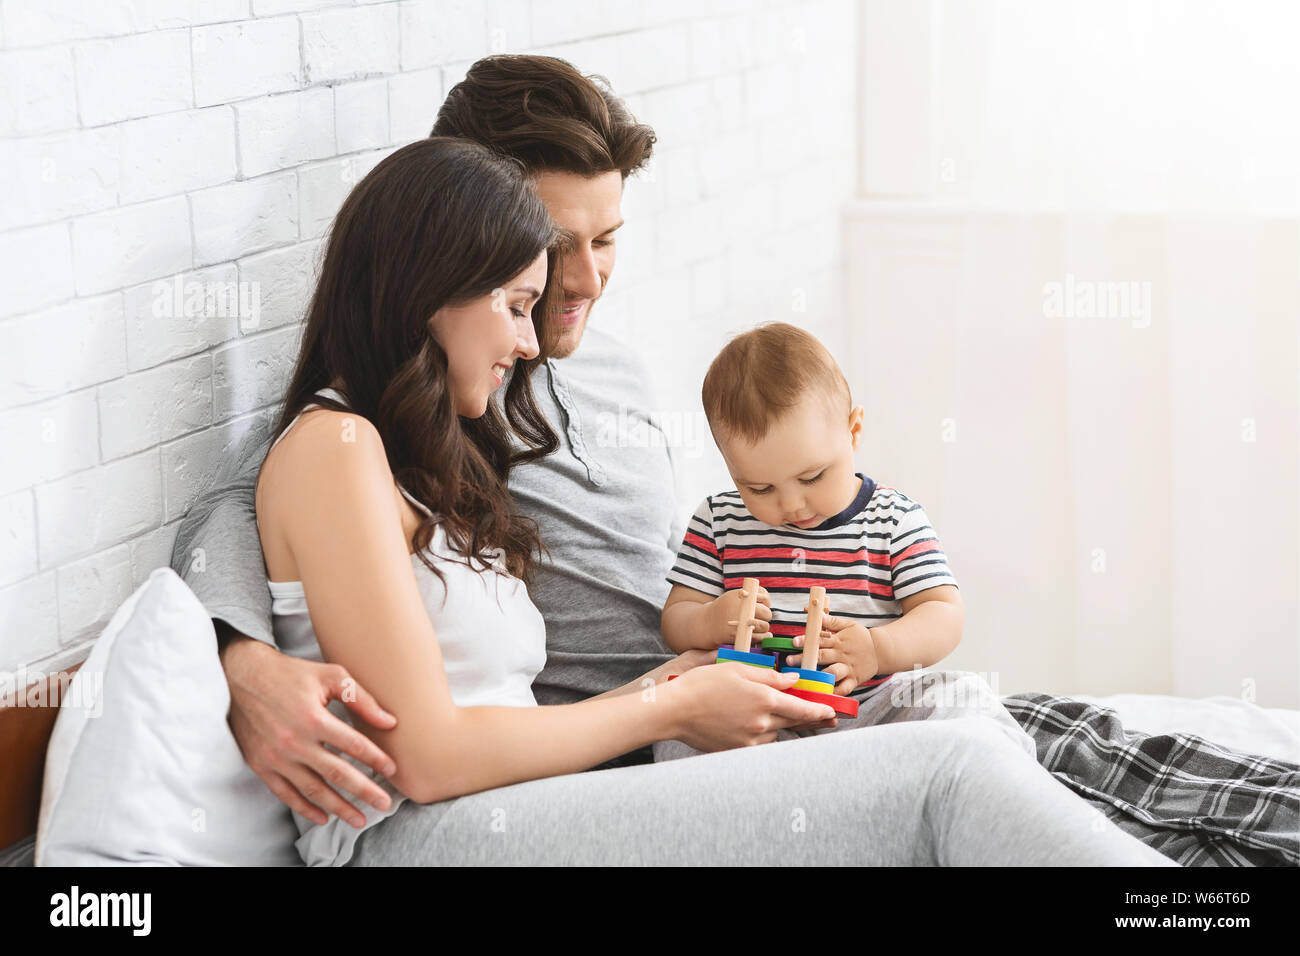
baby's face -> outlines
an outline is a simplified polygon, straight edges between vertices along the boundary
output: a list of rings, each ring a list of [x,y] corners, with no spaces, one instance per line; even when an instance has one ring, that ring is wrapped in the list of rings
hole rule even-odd
[[[770,427],[766,436],[756,443],[718,435],[720,450],[746,507],[757,519],[773,526],[814,527],[848,507],[858,489],[853,456],[861,437],[863,409],[857,406],[847,413],[832,410],[821,396],[810,396]]]

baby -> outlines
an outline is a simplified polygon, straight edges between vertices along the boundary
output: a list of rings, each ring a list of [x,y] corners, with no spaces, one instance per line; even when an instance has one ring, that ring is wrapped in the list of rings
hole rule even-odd
[[[760,585],[753,642],[772,637],[789,639],[793,647],[785,664],[799,667],[809,588],[824,586],[829,610],[820,633],[818,666],[834,676],[836,694],[852,694],[862,705],[855,725],[979,712],[995,718],[1032,755],[1034,745],[978,675],[942,672],[937,683],[961,684],[970,700],[927,704],[919,691],[906,700],[881,690],[902,680],[911,690],[918,669],[935,665],[954,650],[962,637],[963,601],[936,534],[920,504],[854,469],[854,453],[862,440],[864,409],[853,405],[848,384],[835,360],[811,334],[786,323],[769,323],[735,337],[712,362],[702,386],[703,408],[736,489],[709,496],[694,512],[668,580],[673,585],[660,618],[663,636],[673,651],[716,648],[734,639],[744,577],[758,578]]]

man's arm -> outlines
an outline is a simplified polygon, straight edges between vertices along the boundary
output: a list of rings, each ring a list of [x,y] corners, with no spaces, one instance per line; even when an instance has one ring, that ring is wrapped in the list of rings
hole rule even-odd
[[[261,422],[246,435],[233,455],[225,458],[178,528],[170,564],[213,617],[221,663],[230,689],[229,725],[244,758],[272,792],[294,811],[323,825],[333,813],[360,828],[365,819],[334,787],[355,795],[382,810],[391,805],[387,793],[353,766],[325,748],[327,744],[388,776],[393,770],[391,759],[372,741],[328,711],[329,700],[339,699],[371,725],[388,730],[395,720],[340,667],[288,657],[276,650],[272,629],[271,599],[256,521],[255,496],[257,477],[269,443],[269,428]]]
[[[268,444],[268,427],[260,421],[240,442],[233,455],[224,458],[208,484],[181,521],[173,548],[171,565],[213,617],[239,633],[273,646],[271,600],[254,511],[254,495],[258,472]]]

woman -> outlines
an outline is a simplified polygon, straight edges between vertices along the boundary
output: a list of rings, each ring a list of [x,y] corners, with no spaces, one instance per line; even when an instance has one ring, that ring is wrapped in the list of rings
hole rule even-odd
[[[389,731],[362,727],[397,763],[381,784],[392,799],[386,811],[358,804],[368,820],[360,832],[335,817],[322,826],[296,814],[303,858],[315,864],[675,862],[1038,863],[1160,864],[1170,862],[1099,818],[985,721],[902,724],[756,747],[794,720],[740,725],[719,719],[778,693],[792,678],[748,667],[697,666],[670,684],[626,687],[577,704],[538,708],[529,686],[545,660],[544,624],[524,589],[540,547],[535,525],[513,511],[506,489],[510,465],[555,450],[555,437],[533,403],[528,374],[549,346],[549,248],[558,238],[544,208],[513,165],[466,141],[434,138],[404,147],[378,165],[351,193],[336,220],[305,329],[301,354],[257,488],[257,517],[271,585],[277,642],[289,653],[340,663],[398,719]],[[721,752],[665,764],[576,773],[622,753],[666,738]],[[800,721],[830,720],[830,708],[809,704]],[[509,381],[499,408],[492,393]]]

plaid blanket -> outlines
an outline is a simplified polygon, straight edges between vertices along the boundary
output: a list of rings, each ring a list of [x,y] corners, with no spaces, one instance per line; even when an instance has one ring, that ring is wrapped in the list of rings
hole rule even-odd
[[[1124,730],[1116,711],[1070,698],[1038,693],[1023,693],[1001,698],[1003,703],[1036,743],[1039,762],[1063,783],[1100,810],[1119,827],[1184,866],[1300,866],[1300,767],[1267,757],[1234,752],[1190,733],[1151,735]]]

